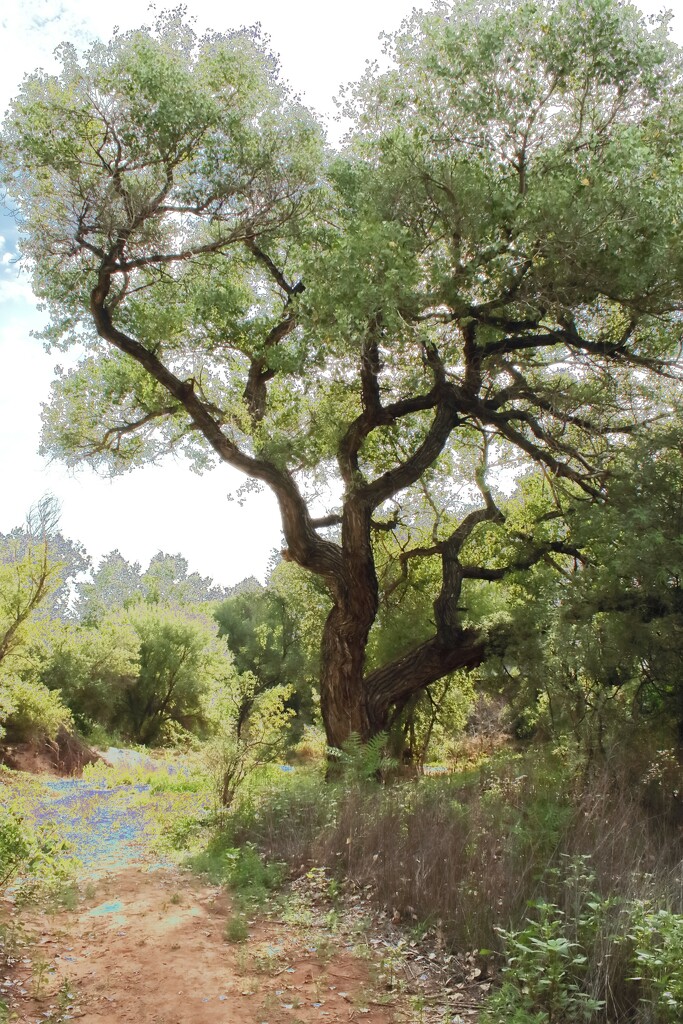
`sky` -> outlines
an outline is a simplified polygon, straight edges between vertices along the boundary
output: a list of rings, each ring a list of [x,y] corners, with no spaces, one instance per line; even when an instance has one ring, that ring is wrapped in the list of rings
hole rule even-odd
[[[31,505],[49,491],[61,501],[61,532],[83,544],[95,563],[115,547],[128,559],[146,564],[158,550],[185,555],[191,568],[223,585],[232,585],[252,574],[263,581],[273,552],[281,546],[278,508],[270,493],[248,494],[243,502],[232,497],[244,479],[225,465],[199,477],[180,461],[169,459],[163,465],[144,467],[112,480],[98,476],[87,466],[70,473],[57,463],[48,464],[39,454],[41,404],[48,400],[55,365],[65,358],[45,352],[40,341],[30,336],[45,323],[17,257],[17,232],[12,219],[0,213],[0,534],[22,524]],[[332,139],[340,136],[333,99],[342,84],[360,78],[367,61],[381,56],[380,32],[395,30],[414,7],[430,6],[413,0],[345,0],[344,4],[307,0],[253,0],[215,5],[211,0],[185,0],[188,13],[196,18],[198,28],[224,30],[260,22],[281,62],[283,75],[302,99],[327,121]],[[116,25],[122,32],[154,18],[138,0],[118,0],[115,5],[74,0],[15,0],[0,13],[0,114],[4,112],[25,75],[39,67],[54,70],[53,51],[65,39],[83,49],[96,38],[109,39]],[[673,0],[675,38],[683,44],[683,0]],[[654,0],[641,0],[637,5],[649,14],[663,6]]]

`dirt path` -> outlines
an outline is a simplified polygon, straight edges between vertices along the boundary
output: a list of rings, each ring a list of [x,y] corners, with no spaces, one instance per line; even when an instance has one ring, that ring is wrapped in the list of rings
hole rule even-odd
[[[14,968],[12,984],[5,989],[17,1024],[57,1024],[74,1019],[90,1024],[271,1024],[331,1024],[362,1020],[372,1024],[393,1024],[396,1008],[384,1005],[372,985],[371,963],[357,958],[343,940],[311,929],[310,923],[256,918],[249,921],[246,942],[228,942],[225,932],[233,915],[230,899],[221,888],[204,884],[185,870],[155,863],[131,833],[131,820],[118,820],[104,798],[89,814],[91,837],[99,828],[107,838],[112,832],[121,834],[123,866],[112,871],[112,842],[90,842],[87,872],[93,878],[75,910],[43,911],[33,908],[22,913],[21,920],[31,941]],[[52,790],[66,832],[81,808],[85,793],[66,795]]]
[[[63,911],[55,915],[31,914],[27,923],[36,940],[31,953],[35,966],[24,965],[24,990],[14,1007],[22,1024],[47,1019],[78,1019],[87,1024],[114,1024],[120,1022],[159,1024],[286,1024],[364,1020],[372,1024],[389,1024],[392,1018],[389,1008],[375,1005],[369,992],[369,967],[344,949],[335,949],[332,959],[321,959],[314,948],[306,946],[306,935],[283,923],[255,922],[245,943],[227,943],[224,932],[231,915],[229,899],[219,888],[203,885],[179,870],[129,868],[101,880],[90,898],[75,912]],[[37,960],[48,962],[39,997],[35,998]]]

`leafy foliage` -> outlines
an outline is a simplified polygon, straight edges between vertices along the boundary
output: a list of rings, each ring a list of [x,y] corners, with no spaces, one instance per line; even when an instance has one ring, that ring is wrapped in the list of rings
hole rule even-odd
[[[287,706],[293,690],[288,686],[273,686],[266,690],[260,690],[255,677],[247,673],[237,677],[232,688],[223,688],[214,695],[210,712],[216,727],[216,735],[205,755],[213,779],[220,807],[231,807],[237,793],[258,768],[282,757],[287,743],[289,727],[294,711]]]
[[[519,729],[572,734],[587,754],[608,754],[612,742],[636,730],[664,738],[665,745],[678,744],[683,716],[683,692],[680,685],[683,626],[681,520],[683,473],[679,427],[642,431],[621,448],[610,469],[610,502],[602,507],[565,495],[565,518],[583,555],[581,561],[565,559],[560,575],[550,566],[538,566],[533,572],[509,581],[505,588],[506,625],[502,659],[488,663],[486,673],[511,697]]]
[[[352,734],[340,750],[334,748],[329,751],[330,755],[336,760],[340,768],[340,777],[349,783],[365,783],[371,781],[376,781],[386,772],[396,766],[396,761],[387,755],[386,750],[388,736],[384,733],[378,733],[364,744],[358,734]]]
[[[43,671],[43,677],[51,688],[60,688],[82,727],[94,722],[118,730],[138,743],[158,743],[174,725],[190,732],[199,732],[207,726],[209,712],[205,703],[209,693],[231,681],[235,675],[229,650],[216,635],[216,627],[209,616],[199,611],[138,603],[125,610],[111,611],[96,625],[74,626],[63,633]]]
[[[0,680],[0,736],[4,736],[8,742],[23,743],[55,737],[61,726],[69,726],[72,721],[71,712],[63,701],[59,692],[50,690],[37,679],[24,680],[18,677],[3,674]]]
[[[683,1005],[683,978],[680,973],[683,960],[683,916],[662,908],[655,910],[643,906],[637,908],[628,938],[634,945],[634,959],[637,973],[633,979],[643,984],[643,1000],[652,1002],[658,1024],[672,1024],[680,1018]]]
[[[320,640],[329,603],[321,589],[295,565],[283,561],[274,568],[265,588],[257,585],[244,588],[216,606],[214,616],[219,625],[219,635],[224,637],[233,655],[235,666],[239,673],[252,679],[255,686],[244,691],[244,702],[237,716],[237,732],[242,720],[246,721],[251,709],[251,702],[258,693],[273,687],[290,686],[292,691],[287,705],[297,714],[292,739],[297,739],[306,723],[315,718],[314,695],[318,683]]]
[[[58,892],[72,877],[76,866],[69,845],[58,836],[56,829],[46,826],[31,827],[25,820],[20,807],[14,803],[0,808],[0,892],[21,873],[22,878],[16,892],[21,899],[28,900],[45,897]]]
[[[67,614],[68,582],[89,563],[81,546],[65,539],[57,530],[59,510],[54,498],[47,496],[30,511],[26,525],[0,537],[0,737],[6,734],[10,741],[21,742],[35,738],[54,736],[61,724],[68,724],[71,715],[56,693],[50,693],[39,680],[40,665],[54,625],[61,629],[61,619]]]

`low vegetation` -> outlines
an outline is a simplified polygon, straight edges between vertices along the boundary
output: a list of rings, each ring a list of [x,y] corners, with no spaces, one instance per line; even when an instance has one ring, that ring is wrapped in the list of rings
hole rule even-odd
[[[372,891],[378,905],[411,934],[432,933],[441,947],[475,953],[481,971],[501,983],[481,1009],[485,1024],[575,1024],[579,1021],[670,1024],[682,1013],[680,956],[683,921],[683,845],[671,803],[667,811],[648,807],[647,779],[638,787],[622,773],[620,781],[604,772],[583,779],[564,749],[506,750],[451,775],[383,785],[359,778],[357,767],[335,783],[323,786],[322,766],[260,780],[220,824],[195,864],[244,891],[267,891],[274,882],[257,854],[280,875],[285,864],[290,875],[324,869],[331,890],[344,895]]]

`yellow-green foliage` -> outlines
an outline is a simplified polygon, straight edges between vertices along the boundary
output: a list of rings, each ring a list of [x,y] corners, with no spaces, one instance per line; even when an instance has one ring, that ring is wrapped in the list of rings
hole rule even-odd
[[[50,691],[41,683],[31,680],[25,680],[13,675],[0,676],[0,738],[4,734],[7,740],[13,742],[29,742],[40,738],[54,737],[62,724],[67,726],[71,724],[71,714],[62,702],[59,691]]]
[[[54,897],[70,880],[77,864],[68,845],[51,825],[31,825],[30,820],[30,800],[26,804],[17,788],[6,787],[0,779],[0,894],[10,884],[14,885],[16,895],[24,899]]]

